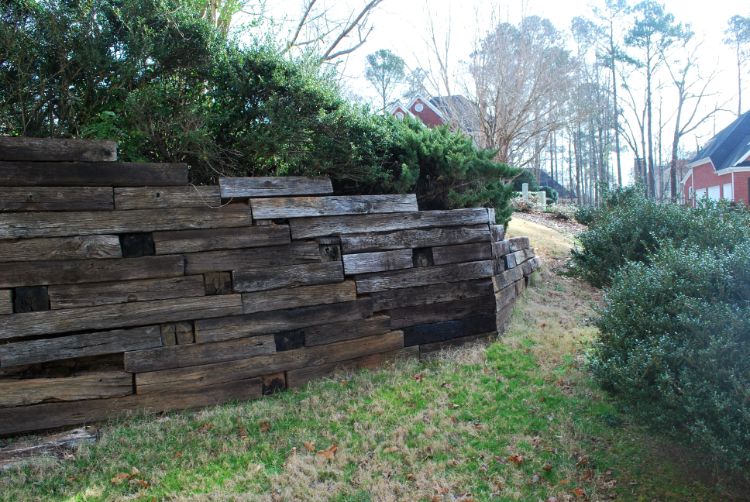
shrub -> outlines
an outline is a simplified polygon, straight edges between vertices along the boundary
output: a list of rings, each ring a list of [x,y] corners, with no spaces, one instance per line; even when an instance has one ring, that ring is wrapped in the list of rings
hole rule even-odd
[[[607,293],[598,323],[601,334],[592,351],[591,364],[594,374],[604,388],[614,393],[630,406],[636,415],[661,430],[686,431],[691,439],[704,445],[718,457],[737,466],[750,463],[750,325],[750,243],[744,242],[728,252],[722,249],[703,249],[693,246],[681,249],[666,244],[653,256],[650,264],[631,262],[619,272]]]
[[[631,187],[610,192],[601,207],[593,210],[583,218],[589,222],[589,228],[578,236],[583,249],[573,251],[572,272],[598,287],[610,284],[614,273],[628,261],[649,263],[651,254],[657,251],[663,244],[672,243],[677,246],[687,243],[703,248],[731,250],[738,244],[750,238],[750,213],[742,208],[735,208],[725,203],[704,202],[696,209],[670,203],[659,203],[647,198],[640,187]]]
[[[579,206],[576,210],[574,216],[575,219],[578,223],[589,226],[593,222],[595,215],[597,209],[592,206]]]
[[[240,47],[199,16],[197,4],[175,0],[96,0],[80,2],[17,0],[0,9],[0,54],[10,55],[0,62],[0,134],[35,136],[78,136],[118,140],[121,160],[189,163],[192,183],[214,183],[220,175],[329,175],[337,193],[386,193],[415,191],[423,209],[445,209],[478,205],[495,207],[498,223],[506,223],[510,215],[508,182],[518,171],[492,161],[494,153],[477,149],[466,136],[443,128],[429,129],[420,124],[372,114],[367,109],[347,103],[331,76],[308,61],[291,61],[266,46]]]
[[[557,191],[553,188],[548,186],[540,186],[538,190],[546,192],[545,193],[547,198],[547,202],[557,203],[558,201],[559,196]]]

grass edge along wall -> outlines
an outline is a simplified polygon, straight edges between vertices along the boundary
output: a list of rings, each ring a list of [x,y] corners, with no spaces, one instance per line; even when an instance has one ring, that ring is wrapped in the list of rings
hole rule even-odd
[[[417,357],[445,346],[503,330],[515,300],[539,262],[525,237],[506,240],[490,208],[419,212],[414,195],[334,196],[328,178],[223,178],[218,186],[190,186],[185,164],[117,163],[114,142],[0,137],[0,436],[96,421],[137,410],[160,411],[190,408],[258,397],[286,387],[294,387],[339,368],[371,367],[397,357]]]

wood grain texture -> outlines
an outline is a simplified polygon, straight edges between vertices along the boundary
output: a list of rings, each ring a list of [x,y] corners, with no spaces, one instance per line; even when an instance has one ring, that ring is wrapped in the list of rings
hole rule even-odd
[[[370,295],[373,301],[373,307],[376,312],[395,308],[429,304],[485,296],[493,295],[493,285],[491,279],[480,279],[477,280],[437,284],[376,292]]]
[[[5,315],[13,313],[12,292],[10,289],[0,289],[0,315]]]
[[[274,335],[262,335],[214,343],[181,345],[126,352],[124,358],[124,365],[125,371],[136,373],[230,361],[265,354],[275,353]]]
[[[122,233],[137,233],[168,230],[248,226],[251,222],[250,207],[229,206],[219,209],[192,208],[132,210],[128,211],[96,212],[44,212],[6,213],[0,221],[0,239],[8,239],[42,237],[57,237],[81,235]]]
[[[530,248],[530,242],[528,237],[515,237],[508,239],[511,252],[515,252],[520,250]]]
[[[519,280],[523,278],[523,270],[519,267],[514,267],[493,277],[493,283],[496,291],[499,291]]]
[[[35,262],[37,261],[0,263],[0,287],[12,287],[26,285],[79,284],[88,282],[107,281],[120,281],[150,278],[173,277],[183,275],[184,263],[182,256],[161,256],[126,259],[53,261]]]
[[[127,351],[157,347],[162,345],[160,330],[158,326],[149,326],[132,329],[125,329],[65,336],[61,337],[17,342],[0,345],[0,367],[7,367],[40,363],[50,361],[74,358],[118,353]]]
[[[123,187],[114,189],[114,207],[119,210],[196,207],[209,209],[218,208],[221,204],[219,186],[189,186],[141,187]]]
[[[290,388],[298,388],[313,380],[329,376],[338,372],[350,372],[355,370],[372,369],[397,360],[402,359],[419,358],[419,347],[407,347],[405,348],[386,352],[371,354],[353,359],[329,364],[304,368],[293,370],[287,372],[287,386]]]
[[[492,248],[489,243],[484,242],[479,243],[443,246],[437,246],[432,248],[433,263],[436,265],[441,265],[453,263],[477,261],[488,260],[492,259]]]
[[[403,270],[358,276],[356,280],[358,294],[369,293],[386,290],[462,281],[485,278],[493,276],[493,263],[490,259],[483,261],[415,268]]]
[[[227,177],[218,179],[222,198],[236,198],[269,197],[301,195],[322,195],[334,193],[330,179],[326,177]]]
[[[354,281],[347,281],[334,284],[317,285],[242,294],[243,310],[245,314],[317,305],[346,302],[356,300],[356,287]]]
[[[48,292],[50,303],[50,308],[55,309],[90,307],[101,305],[178,298],[203,296],[205,292],[203,275],[197,275],[162,279],[152,279],[68,285],[50,286]]]
[[[317,365],[323,365],[364,356],[369,354],[387,352],[404,348],[403,332],[396,331],[385,334],[321,346],[303,348],[227,362],[141,373],[136,374],[136,388],[140,389],[146,386],[156,385],[177,387],[182,384],[189,385],[193,382],[201,382],[207,385],[226,380],[248,378]]]
[[[445,211],[428,211],[405,213],[333,216],[294,219],[290,221],[292,239],[296,239],[344,234],[372,232],[385,232],[397,230],[434,227],[474,225],[484,224],[489,232],[487,211],[483,208],[474,209],[470,208]]]
[[[85,373],[69,377],[59,378],[0,379],[0,407],[23,406],[46,402],[75,401],[79,400],[118,397],[133,394],[133,378],[131,374],[119,371]]]
[[[47,288],[46,286],[33,286],[29,287],[18,287],[14,289],[13,300],[13,311],[16,313],[22,313],[40,311],[45,311],[50,309]]]
[[[370,316],[372,312],[372,303],[367,299],[361,299],[356,301],[265,312],[213,319],[208,319],[196,321],[196,342],[201,343],[224,340],[262,334],[276,333],[329,323],[362,319]]]
[[[117,157],[117,145],[116,141],[104,140],[54,138],[10,137],[0,137],[0,160],[7,161],[115,161]]]
[[[109,187],[186,185],[188,181],[188,170],[186,164],[106,162],[35,162],[11,161],[9,162],[0,162],[0,186],[102,186]]]
[[[401,230],[382,233],[366,233],[345,235],[341,236],[342,252],[346,254],[368,251],[379,251],[393,249],[403,249],[473,243],[490,241],[490,234],[487,225],[476,225],[472,226]]]
[[[459,320],[452,320],[409,327],[403,329],[405,346],[411,346],[445,341],[450,339],[485,333],[496,332],[496,319],[494,314],[466,318]]]
[[[401,249],[389,251],[362,253],[343,255],[344,273],[347,275],[351,275],[396,270],[413,267],[412,253],[412,249]]]
[[[250,200],[255,219],[281,219],[324,216],[405,212],[413,212],[418,211],[416,195],[412,194],[400,194],[396,195],[362,195],[315,197],[285,197],[254,199]]]
[[[59,260],[118,258],[122,257],[119,239],[117,235],[89,235],[58,238],[36,239],[0,240],[0,262],[36,261]]]
[[[291,243],[289,227],[285,225],[260,226],[191,230],[183,230],[160,232],[154,232],[153,237],[156,247],[156,254],[189,253],[216,250],[276,246]]]
[[[487,295],[480,297],[426,305],[401,308],[387,311],[391,318],[391,329],[398,329],[423,324],[427,324],[445,321],[465,319],[465,318],[483,315],[490,316],[494,314],[496,309],[494,296]]]
[[[376,315],[365,319],[360,319],[353,321],[345,321],[308,327],[297,330],[304,338],[304,345],[311,346],[323,345],[342,341],[355,339],[375,335],[381,335],[391,331],[390,324],[390,317],[386,315]]]
[[[344,281],[343,267],[340,261],[329,261],[327,262],[291,265],[269,268],[251,269],[247,270],[241,269],[233,272],[233,283],[235,291],[242,292],[250,292],[308,285],[325,284]]]
[[[242,310],[240,295],[219,295],[204,297],[173,299],[99,306],[94,307],[10,315],[0,326],[0,340],[47,334],[86,330],[94,330],[172,322],[187,320],[229,316],[241,314]]]
[[[262,380],[258,378],[225,381],[217,377],[214,383],[204,385],[200,382],[186,382],[182,385],[175,385],[164,392],[113,398],[54,403],[45,403],[29,406],[0,409],[0,435],[18,434],[23,432],[44,430],[83,423],[91,423],[118,416],[126,416],[139,411],[156,412],[194,408],[218,404],[233,400],[253,399],[262,396]]]
[[[106,187],[0,187],[0,212],[9,211],[86,211],[109,210],[114,209],[112,188]]]
[[[321,262],[321,252],[318,243],[310,240],[303,242],[294,242],[289,245],[237,250],[213,251],[186,254],[185,274],[190,274],[237,270],[247,266],[258,267],[270,267],[306,263]]]

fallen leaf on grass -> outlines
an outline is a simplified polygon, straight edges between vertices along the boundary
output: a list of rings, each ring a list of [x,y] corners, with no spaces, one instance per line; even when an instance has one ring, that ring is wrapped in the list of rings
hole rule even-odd
[[[545,472],[549,472],[552,470],[553,466],[548,462],[544,464],[543,469]]]
[[[335,456],[335,454],[337,450],[338,449],[336,444],[332,444],[329,448],[317,452],[318,456],[327,460],[333,460]]]
[[[126,473],[117,473],[111,480],[111,484],[116,485],[122,484],[124,482],[130,478],[130,474]]]
[[[584,490],[582,488],[578,487],[574,489],[570,492],[578,498],[585,498],[586,495]]]
[[[525,458],[521,455],[516,454],[508,456],[508,460],[516,465],[518,465],[522,464],[525,460]]]
[[[214,428],[214,425],[212,423],[208,422],[200,426],[197,430],[199,432],[205,432],[209,431]]]
[[[303,445],[305,449],[309,452],[314,452],[315,450],[315,446],[314,442],[303,442]]]
[[[413,376],[413,379],[418,382],[422,381],[423,377],[421,374],[417,374]]]
[[[268,421],[264,420],[259,422],[259,426],[260,432],[264,433],[269,432],[271,428],[271,423]]]

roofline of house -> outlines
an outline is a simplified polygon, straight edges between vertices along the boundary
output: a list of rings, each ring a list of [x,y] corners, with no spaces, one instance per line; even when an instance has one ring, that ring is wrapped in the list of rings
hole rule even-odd
[[[732,166],[736,166],[738,164],[742,162],[750,156],[750,150],[748,150],[742,155],[732,163]]]
[[[703,158],[696,160],[693,161],[688,164],[688,167],[692,169],[692,168],[697,167],[704,164],[709,163],[714,167],[714,170],[716,170],[710,157],[703,157]]]
[[[446,124],[448,122],[442,113],[431,103],[429,99],[426,99],[420,95],[415,96],[409,104],[407,109],[410,110],[417,100],[420,100],[433,110]]]
[[[734,167],[722,169],[723,170],[718,171],[714,168],[714,173],[720,176],[727,174],[743,172],[750,172],[750,166],[734,166]],[[681,184],[685,184],[690,176],[693,175],[694,167],[690,167],[689,169],[680,181]],[[702,165],[703,163],[699,164]]]
[[[687,181],[689,177],[693,174],[693,169],[691,166],[689,169],[685,174],[680,181],[680,184],[684,185]]]

